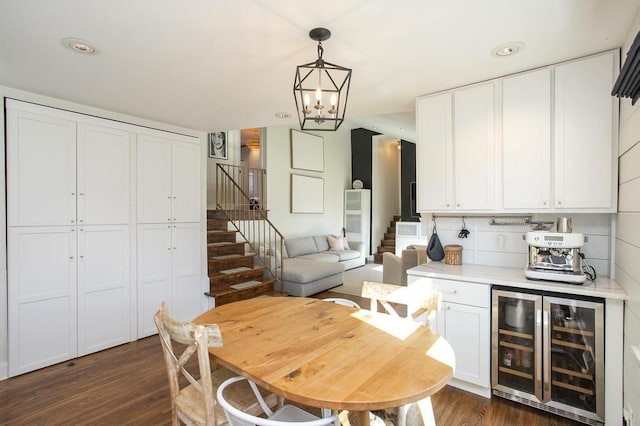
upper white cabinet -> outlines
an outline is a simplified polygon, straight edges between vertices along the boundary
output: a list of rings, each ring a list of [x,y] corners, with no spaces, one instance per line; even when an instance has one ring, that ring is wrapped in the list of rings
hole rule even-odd
[[[619,69],[619,61],[617,51],[555,66],[554,105],[554,188],[555,196],[554,207],[558,209],[582,209],[610,211],[615,212],[617,208],[617,134],[618,100],[610,94]]]
[[[8,103],[7,126],[9,144],[7,146],[9,166],[7,172],[11,184],[8,188],[8,226],[66,225],[78,223],[93,224],[123,224],[129,221],[129,157],[130,133],[120,129],[88,123],[82,123],[59,117],[64,115],[62,111],[12,101]]]
[[[503,186],[503,205],[505,209],[528,209],[551,208],[551,189],[551,70],[547,68],[505,78],[502,82],[502,156]]]
[[[494,83],[488,83],[419,99],[416,106],[417,114],[416,118],[418,135],[417,151],[418,209],[424,211],[460,210],[465,211],[494,209],[495,200],[495,164]]]
[[[418,209],[425,212],[454,211],[482,212],[489,211],[528,212],[615,212],[617,205],[617,100],[609,94],[619,68],[618,51],[613,51],[494,80],[490,82],[419,98],[416,105],[417,149]],[[501,132],[495,132],[495,123],[501,126]]]
[[[176,136],[172,139],[153,135],[139,134],[137,138],[137,186],[138,190],[137,217],[139,223],[199,222],[201,214],[200,209],[200,147],[196,139]]]

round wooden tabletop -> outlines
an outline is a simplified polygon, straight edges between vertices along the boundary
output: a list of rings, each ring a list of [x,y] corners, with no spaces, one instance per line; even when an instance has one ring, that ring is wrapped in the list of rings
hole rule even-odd
[[[322,301],[318,299],[286,297],[265,297],[236,302],[218,307],[202,314],[194,322],[202,324],[218,324],[222,331],[223,347],[209,349],[220,364],[254,381],[265,388],[292,401],[311,406],[341,410],[366,411],[396,407],[420,400],[440,390],[452,377],[455,360],[453,351],[445,339],[424,326],[408,320]]]

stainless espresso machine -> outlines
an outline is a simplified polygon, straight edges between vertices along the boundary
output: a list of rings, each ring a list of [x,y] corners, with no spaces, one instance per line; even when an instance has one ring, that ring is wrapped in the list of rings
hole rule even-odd
[[[580,233],[539,231],[531,231],[526,233],[526,240],[529,245],[528,258],[528,264],[524,271],[527,278],[581,284],[586,281],[586,276],[581,267],[581,260],[580,249],[584,244],[584,235]]]

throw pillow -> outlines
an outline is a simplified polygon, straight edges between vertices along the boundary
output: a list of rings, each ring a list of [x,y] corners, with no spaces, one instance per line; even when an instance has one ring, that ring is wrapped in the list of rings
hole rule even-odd
[[[339,235],[341,236],[328,235],[327,238],[329,245],[330,250],[345,250],[343,236]]]

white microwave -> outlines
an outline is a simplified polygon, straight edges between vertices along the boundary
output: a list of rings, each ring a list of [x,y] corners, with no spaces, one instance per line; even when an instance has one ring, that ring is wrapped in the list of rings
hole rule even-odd
[[[427,226],[420,222],[396,222],[396,237],[408,237],[421,238],[427,236]]]

